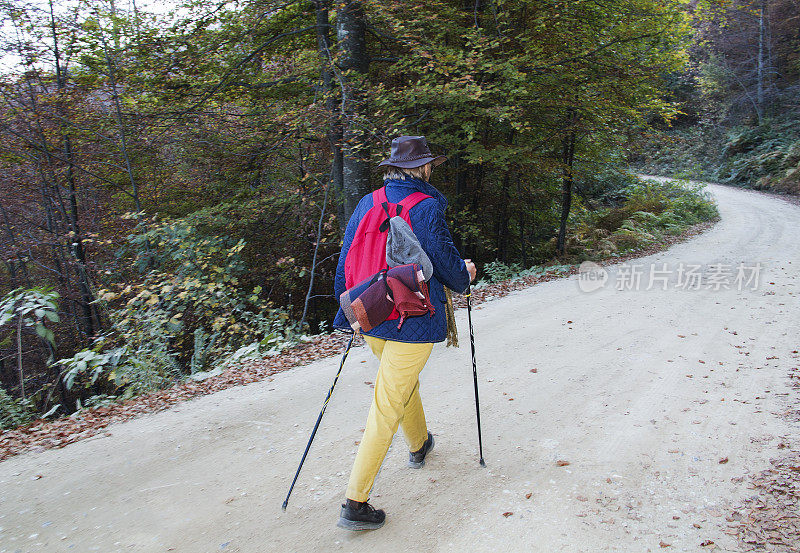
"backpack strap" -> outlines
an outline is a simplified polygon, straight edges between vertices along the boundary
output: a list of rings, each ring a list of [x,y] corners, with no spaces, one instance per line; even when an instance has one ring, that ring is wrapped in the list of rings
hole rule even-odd
[[[387,203],[388,201],[386,194],[385,187],[381,187],[377,189],[372,193],[373,207],[378,206],[384,203]]]
[[[422,192],[414,192],[399,202],[399,206],[400,205],[407,211],[422,201],[432,197]]]
[[[396,204],[398,207],[395,214],[399,215],[403,209],[407,211],[422,201],[432,197],[422,192],[414,192]],[[391,216],[388,207],[389,203],[384,186],[376,190],[372,193],[373,207],[383,205],[387,215]]]

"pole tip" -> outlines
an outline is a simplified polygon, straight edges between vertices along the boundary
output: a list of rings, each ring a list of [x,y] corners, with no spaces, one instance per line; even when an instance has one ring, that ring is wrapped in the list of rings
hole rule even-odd
[[[285,511],[286,511],[288,505],[288,501],[284,501],[282,505],[282,510]]]
[[[486,465],[485,461],[481,458],[479,462],[481,466],[485,468],[486,466]]]

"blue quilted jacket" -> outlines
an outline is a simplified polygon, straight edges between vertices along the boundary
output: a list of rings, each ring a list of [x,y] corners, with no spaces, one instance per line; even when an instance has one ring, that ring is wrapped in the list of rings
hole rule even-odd
[[[401,329],[397,329],[398,320],[387,320],[365,334],[371,336],[399,342],[425,343],[440,342],[446,338],[446,322],[444,285],[459,293],[466,290],[469,284],[469,275],[464,262],[454,245],[444,217],[447,201],[441,193],[430,184],[420,179],[410,178],[406,180],[385,180],[387,197],[390,202],[397,203],[412,193],[419,191],[431,196],[410,209],[411,225],[422,247],[432,261],[434,272],[428,283],[431,299],[436,313],[431,317],[426,315],[411,317],[404,322]],[[337,300],[345,290],[345,260],[360,221],[373,205],[372,195],[368,194],[361,199],[347,225],[335,278],[335,293]],[[333,328],[350,330],[349,324],[340,308],[334,320]]]

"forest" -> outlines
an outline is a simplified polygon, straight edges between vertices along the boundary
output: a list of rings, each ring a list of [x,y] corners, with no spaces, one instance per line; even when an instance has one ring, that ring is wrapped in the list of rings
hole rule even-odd
[[[449,157],[430,181],[449,198],[448,223],[460,253],[475,260],[485,281],[506,278],[529,268],[624,256],[717,216],[716,209],[699,187],[640,181],[636,173],[671,175],[795,193],[800,192],[800,6],[792,0],[433,0],[424,4],[396,1],[182,0],[154,9],[131,0],[1,0],[0,147],[0,428],[15,427],[41,415],[56,416],[130,397],[251,355],[268,355],[308,335],[327,331],[336,308],[332,284],[344,226],[359,199],[381,184],[378,164],[396,135],[425,135],[434,153]]]
[[[797,130],[800,104],[800,8],[795,1],[765,1],[731,2],[712,6],[695,25],[696,45],[689,50],[690,60],[685,69],[669,79],[670,97],[681,106],[681,114],[668,126],[661,123],[642,135],[638,150],[631,160],[637,168],[646,172],[682,176],[786,194],[800,193],[800,134]]]

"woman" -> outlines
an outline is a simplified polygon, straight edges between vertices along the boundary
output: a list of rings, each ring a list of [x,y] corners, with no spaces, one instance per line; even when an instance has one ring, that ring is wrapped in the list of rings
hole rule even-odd
[[[446,160],[445,156],[432,156],[423,136],[403,136],[392,140],[390,157],[379,164],[384,168],[384,184],[388,202],[397,203],[416,191],[431,196],[410,208],[409,215],[414,233],[433,264],[433,275],[428,282],[431,301],[435,310],[434,315],[407,318],[400,329],[394,320],[385,321],[365,334],[364,339],[380,362],[373,400],[351,474],[338,526],[352,530],[379,529],[385,522],[385,511],[374,509],[368,502],[374,480],[398,427],[402,427],[410,451],[409,468],[421,468],[434,444],[433,436],[427,428],[419,391],[419,374],[429,358],[434,343],[444,341],[447,332],[444,285],[457,292],[464,292],[475,277],[475,266],[471,261],[462,259],[454,245],[444,217],[447,199],[428,182],[432,169]],[[345,261],[360,221],[373,205],[373,195],[369,194],[361,199],[348,223],[335,279],[335,291],[337,299],[345,290]],[[341,308],[334,319],[334,328],[351,330]]]

